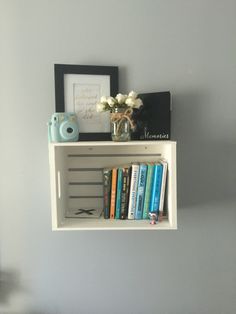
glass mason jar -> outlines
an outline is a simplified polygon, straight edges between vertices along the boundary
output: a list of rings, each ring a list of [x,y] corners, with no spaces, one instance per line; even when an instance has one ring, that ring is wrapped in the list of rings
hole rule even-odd
[[[126,109],[122,108],[116,108],[112,111],[111,116],[111,136],[113,141],[130,141],[131,137],[131,128],[130,121],[125,114]]]

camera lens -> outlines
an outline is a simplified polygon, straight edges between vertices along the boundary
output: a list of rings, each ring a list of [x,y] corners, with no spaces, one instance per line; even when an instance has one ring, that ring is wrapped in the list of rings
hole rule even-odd
[[[78,140],[78,125],[75,123],[69,121],[65,119],[61,124],[60,127],[60,135],[64,141],[74,141]]]
[[[70,126],[68,129],[67,127],[67,132],[70,133],[74,132],[73,131],[73,130]]]

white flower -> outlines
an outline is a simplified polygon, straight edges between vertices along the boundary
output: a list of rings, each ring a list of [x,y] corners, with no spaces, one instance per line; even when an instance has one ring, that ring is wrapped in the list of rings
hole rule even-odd
[[[135,99],[136,99],[138,95],[137,94],[136,92],[132,91],[128,94],[128,97]]]
[[[134,107],[135,103],[135,99],[131,97],[128,97],[125,102],[125,104],[129,107]]]
[[[103,95],[100,99],[100,102],[97,103],[97,112],[110,111],[114,108],[112,107],[121,108],[134,108],[139,109],[142,105],[143,104],[141,99],[139,98],[137,93],[133,91],[130,91],[129,95],[118,93],[115,98],[111,96],[107,97]]]
[[[124,104],[127,98],[127,95],[124,95],[120,93],[116,95],[116,100],[117,100],[119,104]]]
[[[97,112],[103,112],[105,109],[105,104],[103,103],[97,103],[96,108]]]
[[[107,100],[108,105],[111,107],[113,107],[115,105],[116,101],[113,97],[108,97]]]
[[[107,104],[107,100],[106,96],[102,96],[100,100],[100,102],[105,104],[106,102]]]
[[[139,109],[143,104],[142,100],[139,98],[135,99],[134,109],[135,108]]]

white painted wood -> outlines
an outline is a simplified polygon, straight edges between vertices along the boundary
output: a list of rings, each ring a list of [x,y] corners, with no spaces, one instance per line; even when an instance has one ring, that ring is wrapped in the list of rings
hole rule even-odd
[[[52,230],[62,230],[60,231],[69,230],[148,230],[152,231],[163,230],[175,230],[175,228],[166,220],[158,224],[154,225],[150,225],[149,220],[115,220],[117,219],[112,220],[108,219],[106,220],[102,218],[98,219],[86,219],[68,218],[63,221],[59,227]]]
[[[176,186],[176,143],[172,141],[137,141],[123,142],[119,143],[106,141],[107,142],[83,142],[61,143],[49,143],[49,149],[50,171],[51,182],[52,226],[53,230],[158,230],[177,229]],[[105,167],[112,167],[138,161],[155,161],[161,158],[165,158],[168,163],[167,201],[168,207],[168,219],[152,227],[148,221],[143,220],[139,221],[119,220],[106,220],[102,218],[97,219],[73,218],[66,218],[66,211],[69,211],[81,208],[102,208],[103,204],[102,193],[103,189],[102,182],[102,169]]]

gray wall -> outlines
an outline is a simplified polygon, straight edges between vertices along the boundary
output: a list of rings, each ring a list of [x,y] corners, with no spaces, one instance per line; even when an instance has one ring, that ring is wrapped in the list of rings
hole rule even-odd
[[[193,313],[232,314],[236,312],[236,252],[235,248],[236,232],[235,166],[236,154],[236,39],[236,1],[184,0],[95,1],[3,0],[0,4],[0,94],[1,112],[0,135],[1,139],[0,214],[0,313],[44,314],[105,313],[149,313],[172,314]],[[46,122],[54,110],[54,84],[53,63],[112,65],[118,65],[120,69],[120,92],[127,92],[132,89],[141,92],[172,90],[174,108],[172,121],[173,139],[178,140],[178,231],[150,232],[51,232],[51,225],[47,139]]]

